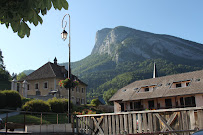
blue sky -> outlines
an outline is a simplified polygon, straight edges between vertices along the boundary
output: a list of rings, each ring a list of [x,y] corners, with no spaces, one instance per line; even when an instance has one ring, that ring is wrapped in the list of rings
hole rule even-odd
[[[43,24],[36,27],[31,24],[31,34],[29,38],[20,39],[10,28],[8,30],[4,25],[0,25],[0,48],[3,53],[6,69],[12,74],[13,72],[18,73],[22,72],[23,70],[36,69],[49,61],[53,62],[54,57],[57,57],[59,63],[66,62],[68,61],[68,40],[64,41],[61,38],[62,26],[61,22],[64,15],[69,13],[71,16],[71,60],[72,62],[80,60],[84,58],[90,54],[94,46],[96,32],[104,28],[113,28],[117,26],[125,26],[144,31],[160,34],[166,34],[175,36],[203,44],[203,0],[68,0],[69,4],[69,10],[65,11],[65,10],[58,11],[53,8],[43,17]],[[68,16],[66,19],[68,22]]]

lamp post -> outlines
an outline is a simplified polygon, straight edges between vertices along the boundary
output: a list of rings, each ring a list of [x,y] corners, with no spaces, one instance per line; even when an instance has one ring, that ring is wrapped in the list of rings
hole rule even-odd
[[[63,40],[65,41],[68,35],[68,34],[65,29],[67,24],[66,20],[65,22],[65,26],[63,28],[63,24],[64,18],[68,15],[69,17],[69,45],[68,43],[69,51],[69,55],[68,70],[68,79],[69,77],[72,82],[71,72],[70,63],[70,15],[68,14],[67,14],[63,17],[62,21],[62,25],[63,31],[61,34]],[[71,123],[71,119],[70,108],[71,96],[70,95],[71,87],[69,87],[68,90],[68,122]]]

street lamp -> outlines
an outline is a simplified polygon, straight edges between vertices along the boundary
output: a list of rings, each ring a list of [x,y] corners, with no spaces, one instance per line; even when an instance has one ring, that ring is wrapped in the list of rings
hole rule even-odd
[[[65,30],[67,23],[65,20],[65,25],[63,28],[63,23],[64,19],[66,16],[67,15],[69,16],[69,45],[68,43],[69,49],[69,55],[68,70],[68,79],[69,77],[72,82],[71,72],[70,63],[70,15],[69,14],[66,14],[63,18],[62,20],[62,24],[63,32],[61,34],[63,40],[65,41],[68,35],[68,34]],[[71,97],[70,99],[71,95],[70,97],[71,92],[70,94],[71,89],[69,86],[68,91],[68,122],[71,123],[71,119],[70,108]]]

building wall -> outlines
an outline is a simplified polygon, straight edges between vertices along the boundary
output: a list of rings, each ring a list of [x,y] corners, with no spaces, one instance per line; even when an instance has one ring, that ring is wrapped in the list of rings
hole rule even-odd
[[[36,91],[40,91],[41,92],[41,96],[45,96],[49,94],[50,90],[54,90],[55,89],[54,82],[55,78],[51,78],[47,79],[41,79],[37,80],[27,81],[29,85],[29,89],[27,93],[29,95],[36,95]],[[44,88],[44,83],[46,82],[48,83],[48,87],[46,88]],[[38,89],[35,89],[35,84],[37,84],[38,82]]]
[[[59,85],[58,84],[61,79],[55,78],[46,78],[48,79],[43,79],[28,81],[29,89],[27,92],[28,97],[31,96],[36,96],[36,91],[40,91],[40,96],[45,96],[49,95],[50,90],[59,90],[59,94],[56,94],[56,97],[67,98],[68,98],[68,90],[64,88],[59,87]],[[79,99],[79,104],[86,104],[86,85],[82,84],[80,84],[76,87],[78,88],[73,88],[73,90],[71,90],[71,95],[72,99],[70,100],[74,103],[72,104],[76,104],[76,99]],[[23,90],[21,86],[22,86],[22,83],[20,83],[20,88],[19,92],[23,97]],[[46,82],[48,83],[47,88],[44,88],[44,83]],[[38,89],[35,89],[35,84],[38,83]],[[82,90],[83,88],[83,92]]]
[[[165,99],[171,99],[172,104],[172,108],[175,108],[176,106],[176,102],[179,104],[177,104],[179,108],[181,106],[180,102],[180,98],[183,97],[183,98],[190,97],[194,96],[195,98],[196,107],[200,107],[203,106],[203,94],[197,94],[195,95],[188,95],[173,97],[162,98],[150,99],[145,99],[141,100],[141,105],[144,107],[141,109],[148,109],[148,101],[153,100],[154,102],[154,109],[161,108],[159,109],[164,108],[166,108]],[[114,102],[114,112],[119,112],[121,111],[120,107],[121,108],[119,103],[118,102]],[[129,102],[124,102],[125,104],[125,110],[130,111],[134,111],[130,109],[130,102],[136,102],[134,101],[127,101]],[[158,108],[157,104],[161,105]]]
[[[118,102],[114,102],[114,112],[121,112],[121,106]]]
[[[195,95],[196,106],[198,107],[203,106],[203,94],[199,94]]]

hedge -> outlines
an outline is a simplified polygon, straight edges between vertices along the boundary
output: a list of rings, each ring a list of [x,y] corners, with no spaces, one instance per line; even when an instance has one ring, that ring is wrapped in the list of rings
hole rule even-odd
[[[59,113],[63,113],[67,111],[68,103],[68,99],[62,98],[51,98],[53,99],[49,99],[47,102],[50,104],[52,112]],[[71,102],[71,108],[73,106]]]
[[[22,103],[21,101],[21,97],[17,91],[11,90],[3,90],[5,91],[0,91],[0,104],[1,102],[0,108],[14,108],[21,107]]]
[[[22,106],[22,110],[26,111],[37,112],[50,112],[51,111],[51,107],[50,106],[46,101],[40,100],[32,100],[27,102],[26,101],[25,105]]]

